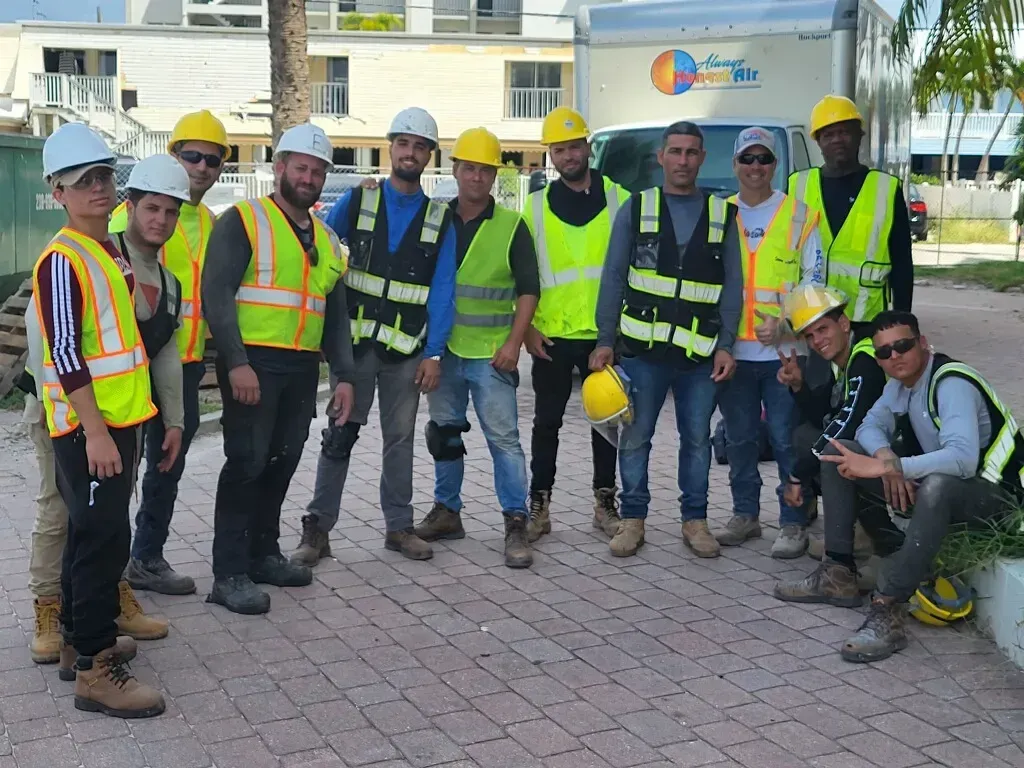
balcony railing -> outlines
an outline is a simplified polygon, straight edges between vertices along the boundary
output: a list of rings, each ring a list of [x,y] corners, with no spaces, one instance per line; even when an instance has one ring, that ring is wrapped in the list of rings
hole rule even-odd
[[[347,116],[349,107],[348,100],[348,82],[335,82],[333,83],[313,83],[311,87],[310,106],[311,114],[323,116]]]
[[[32,94],[32,102],[40,106],[55,107],[64,107],[75,94],[91,93],[106,104],[117,105],[120,99],[117,77],[107,76],[66,75],[55,73],[33,73]]]
[[[101,78],[48,73],[33,73],[30,102],[33,107],[48,107],[70,112],[82,121],[106,133],[117,142],[122,142],[146,130],[144,125],[129,115],[116,104],[117,98],[109,100],[101,97],[86,85],[102,85],[102,80],[117,80],[113,78]]]
[[[565,97],[565,88],[507,88],[505,95],[505,110],[504,115],[505,119],[526,120],[541,120],[553,109],[562,105]]]
[[[954,113],[952,123],[949,124],[949,114],[942,112],[931,112],[922,117],[915,115],[913,120],[912,135],[917,138],[942,139],[946,136],[947,124],[949,125],[950,143],[955,142],[963,117],[963,113]],[[992,138],[1002,119],[1002,113],[969,113],[960,138],[976,140],[980,139],[987,140]],[[1009,115],[996,136],[996,140],[1012,140],[1018,125],[1024,117],[1019,113]]]
[[[522,0],[477,0],[477,17],[482,18],[519,18],[522,14]],[[434,16],[468,17],[470,13],[471,0],[433,0]]]
[[[386,14],[402,16],[406,15],[406,0],[338,0],[338,10],[340,14],[352,13],[369,14]]]

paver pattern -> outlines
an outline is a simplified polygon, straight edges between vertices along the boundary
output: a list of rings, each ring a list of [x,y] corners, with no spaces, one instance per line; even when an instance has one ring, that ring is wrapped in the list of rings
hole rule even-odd
[[[258,768],[286,766],[557,768],[599,767],[898,768],[938,765],[960,768],[1024,766],[1024,676],[971,628],[931,629],[915,624],[909,649],[871,667],[847,664],[835,648],[862,620],[855,610],[780,603],[770,595],[776,580],[810,571],[812,560],[774,561],[767,554],[776,530],[715,560],[697,560],[681,543],[677,510],[674,419],[667,405],[651,461],[652,508],[646,545],[634,559],[611,558],[605,537],[591,528],[590,447],[575,394],[562,435],[552,534],[537,544],[536,564],[527,572],[502,566],[500,520],[493,496],[489,456],[478,428],[467,434],[466,540],[436,545],[433,561],[413,563],[382,549],[382,520],[377,506],[380,434],[371,421],[356,449],[341,522],[332,542],[336,559],[322,561],[309,588],[272,591],[272,611],[264,617],[240,617],[203,602],[209,588],[214,491],[222,457],[219,434],[203,438],[192,449],[168,548],[168,560],[199,581],[198,596],[143,598],[147,608],[171,618],[169,638],[141,644],[134,670],[166,691],[169,710],[156,720],[124,721],[80,713],[72,706],[72,685],[58,681],[55,667],[33,666],[26,647],[33,617],[26,570],[37,478],[31,446],[8,417],[0,470],[0,768]],[[1024,416],[1023,297],[919,287],[917,308],[933,344],[980,367]],[[322,417],[315,424],[283,514],[285,551],[295,546],[300,515],[313,483]],[[426,449],[417,444],[416,504],[422,515],[432,501],[432,469]],[[711,516],[720,524],[731,513],[727,473],[713,468]],[[763,518],[775,525],[775,467],[763,464]],[[522,432],[527,450],[532,396],[525,359],[520,399]]]

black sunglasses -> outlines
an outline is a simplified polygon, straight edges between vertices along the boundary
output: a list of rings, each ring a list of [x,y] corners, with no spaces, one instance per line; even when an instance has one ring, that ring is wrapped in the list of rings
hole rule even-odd
[[[902,355],[908,353],[917,345],[919,337],[914,336],[912,337],[900,339],[892,343],[875,349],[875,355],[876,359],[886,360],[891,358],[894,352]]]
[[[222,162],[222,158],[220,155],[208,154],[193,150],[188,150],[179,152],[179,157],[187,163],[194,165],[198,165],[204,159],[208,168],[216,168],[220,166]]]
[[[775,157],[770,153],[766,153],[754,154],[746,153],[740,155],[737,159],[740,164],[745,165],[751,165],[756,162],[760,165],[764,166],[769,165],[775,162]]]

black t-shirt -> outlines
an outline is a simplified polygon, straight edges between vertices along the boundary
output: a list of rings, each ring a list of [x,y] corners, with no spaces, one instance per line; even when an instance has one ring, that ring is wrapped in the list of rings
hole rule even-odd
[[[570,226],[583,227],[598,216],[607,207],[603,178],[599,172],[591,169],[590,174],[591,182],[589,188],[579,192],[569,188],[560,178],[554,181],[544,190],[553,214],[559,219]]]

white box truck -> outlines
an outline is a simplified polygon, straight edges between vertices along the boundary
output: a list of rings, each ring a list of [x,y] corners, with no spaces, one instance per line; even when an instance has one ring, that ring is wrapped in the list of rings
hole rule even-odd
[[[821,154],[807,131],[812,106],[827,93],[849,96],[856,102],[866,122],[860,160],[870,167],[884,170],[908,182],[911,120],[911,68],[893,58],[890,41],[893,19],[871,0],[644,0],[580,8],[575,19],[575,106],[586,117],[592,132],[593,166],[632,191],[663,183],[656,157],[663,129],[675,120],[692,120],[704,130],[707,155],[698,183],[707,190],[736,191],[731,147],[738,131],[758,124],[776,134],[780,162],[773,185],[784,190],[788,173],[821,164]]]

